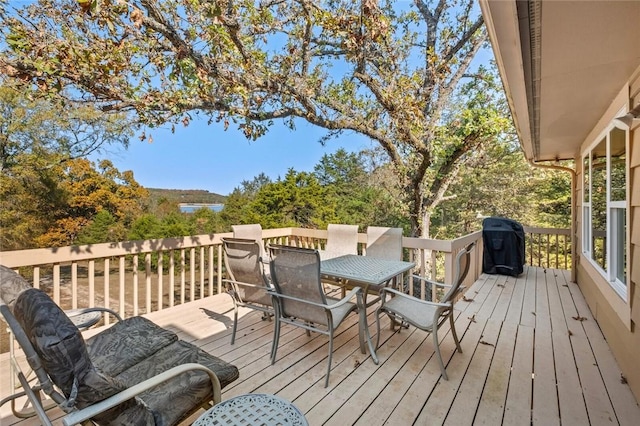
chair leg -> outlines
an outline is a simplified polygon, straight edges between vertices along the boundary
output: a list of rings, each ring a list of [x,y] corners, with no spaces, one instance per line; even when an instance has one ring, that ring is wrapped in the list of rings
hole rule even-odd
[[[444,364],[442,358],[439,346],[437,332],[437,327],[434,327],[432,331],[433,338],[434,342],[435,350],[441,369],[443,378],[448,381],[448,378]]]
[[[238,317],[238,308],[236,304],[234,304],[234,319],[232,333],[231,344],[232,346],[235,342],[236,333],[237,329]]]
[[[325,382],[325,386],[323,387],[327,388],[329,383],[329,377],[331,369],[332,358],[333,348],[333,331],[331,328],[329,336],[329,349],[328,360],[328,364]]]
[[[279,340],[280,330],[280,326],[281,322],[280,321],[279,315],[277,312],[275,317],[274,332],[274,336],[272,344],[271,355],[271,362],[272,366],[275,363],[278,346]]]
[[[449,316],[450,322],[450,326],[452,333],[457,349],[459,353],[462,353],[462,351],[455,327],[453,316],[453,312],[452,310]]]
[[[365,330],[364,328],[368,326],[366,319],[366,313],[362,312],[358,312],[359,320],[358,328],[359,334],[359,341],[361,352],[366,355],[365,342]]]

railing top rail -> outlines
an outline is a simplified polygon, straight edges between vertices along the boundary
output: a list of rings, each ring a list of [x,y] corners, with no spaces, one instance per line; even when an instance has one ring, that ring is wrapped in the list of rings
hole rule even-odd
[[[160,251],[183,249],[211,245],[221,243],[220,238],[231,234],[207,234],[175,238],[166,238],[162,239],[129,241],[54,248],[46,248],[0,252],[0,264],[10,268],[25,266],[32,266],[94,259],[126,255],[148,253]]]
[[[522,226],[525,233],[541,234],[554,235],[570,235],[570,229],[548,228],[544,228],[534,227]]]

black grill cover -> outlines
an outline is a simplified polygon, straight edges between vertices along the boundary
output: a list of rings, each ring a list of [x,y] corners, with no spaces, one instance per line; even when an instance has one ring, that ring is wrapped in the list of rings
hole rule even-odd
[[[483,219],[483,272],[490,274],[497,274],[515,276],[520,275],[523,271],[523,266],[525,262],[525,237],[523,228],[521,224],[513,220],[504,218],[492,217]]]

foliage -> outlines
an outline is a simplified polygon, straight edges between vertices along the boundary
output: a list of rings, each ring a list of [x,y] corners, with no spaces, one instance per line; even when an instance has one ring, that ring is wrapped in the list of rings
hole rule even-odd
[[[51,213],[59,210],[65,199],[65,193],[58,187],[59,177],[55,168],[39,167],[44,163],[57,162],[57,155],[47,153],[46,155],[22,154],[14,158],[22,167],[14,167],[10,171],[5,169],[0,175],[0,238],[0,249],[5,250],[13,250],[34,247],[34,239],[48,230],[51,225],[52,218]]]
[[[451,187],[446,201],[441,204],[434,218],[434,237],[443,239],[454,238],[481,229],[483,218],[489,216],[507,217],[518,221],[525,225],[531,226],[557,228],[569,228],[571,213],[571,177],[565,172],[538,168],[534,168],[526,162],[519,148],[512,142],[505,141],[492,144],[485,152],[473,156],[466,168],[462,170],[456,181]]]
[[[143,214],[133,222],[128,234],[128,240],[140,240],[162,238],[163,236],[161,232],[161,221],[154,214]]]
[[[313,228],[326,227],[327,223],[335,220],[335,205],[331,204],[331,199],[326,197],[326,189],[320,185],[318,181],[312,174],[305,172],[300,172],[290,169],[284,178],[264,185],[259,189],[248,210],[252,213],[248,218],[248,222],[258,222],[267,228],[299,226],[306,228]]]
[[[126,239],[126,230],[123,224],[116,219],[108,210],[101,210],[96,214],[88,224],[81,229],[75,243],[79,245],[103,243],[104,242],[121,241]]]
[[[51,163],[41,163],[39,167],[45,167],[73,159],[82,158],[91,154],[106,153],[111,146],[127,147],[131,131],[128,122],[122,114],[112,115],[105,114],[89,104],[77,103],[62,103],[42,98],[40,93],[31,91],[25,87],[16,86],[6,81],[0,87],[0,162],[0,170],[6,172],[23,166],[21,162],[27,154],[46,157]],[[45,155],[56,152],[55,156]]]
[[[91,105],[70,102],[63,104],[39,97],[40,93],[31,91],[26,87],[15,86],[5,79],[0,79],[0,199],[2,207],[0,214],[0,247],[5,250],[33,247],[39,244],[65,245],[74,241],[86,224],[90,223],[93,214],[103,208],[118,216],[118,220],[127,222],[139,207],[134,199],[141,196],[131,173],[120,174],[108,163],[103,168],[104,178],[114,180],[106,191],[114,191],[115,200],[105,206],[97,205],[105,200],[104,194],[90,194],[90,178],[85,168],[93,168],[80,159],[90,154],[105,153],[111,145],[127,146],[130,132],[128,123],[121,114],[106,115]],[[116,233],[114,228],[112,235],[119,238],[123,236],[122,225]],[[103,190],[107,187],[99,183],[95,190]]]
[[[423,224],[438,205],[469,153],[480,150],[509,124],[491,94],[501,91],[490,69],[471,68],[472,60],[488,39],[475,0],[426,1],[415,0],[413,5],[386,0],[339,1],[313,2],[309,0],[282,2],[174,0],[104,0],[92,2],[41,0],[36,4],[10,12],[6,6],[0,10],[0,27],[6,43],[0,55],[0,72],[21,83],[36,88],[51,97],[93,103],[103,111],[133,114],[140,123],[153,126],[168,122],[188,124],[198,112],[223,127],[238,126],[250,140],[262,136],[277,119],[293,128],[298,118],[328,130],[324,140],[352,130],[378,143],[387,158],[400,203],[407,209],[413,235],[423,234]]]
[[[348,153],[344,149],[340,149],[333,154],[323,156],[314,168],[314,174],[322,186],[326,188],[326,200],[332,200],[331,204],[335,206],[335,218],[341,223],[361,224],[364,230],[367,224],[376,224],[380,226],[397,226],[408,225],[407,221],[397,221],[394,216],[395,210],[393,200],[383,186],[377,184],[372,178],[375,172],[368,170],[366,163],[368,156],[367,152],[355,153]]]
[[[259,190],[265,185],[271,183],[271,179],[267,177],[263,172],[250,181],[243,181],[240,186],[235,188],[227,198],[223,209],[220,213],[221,219],[223,223],[227,224],[227,229],[230,230],[232,224],[240,224],[255,223],[251,211],[251,202],[256,196]]]
[[[12,173],[2,173],[0,189],[3,207],[0,222],[2,229],[2,249],[6,250],[36,247],[56,247],[69,245],[79,242],[104,242],[102,235],[106,234],[119,239],[125,235],[124,231],[136,217],[142,213],[146,206],[146,191],[136,183],[131,172],[118,172],[109,161],[102,161],[98,167],[86,159],[74,159],[48,167],[36,167],[40,162],[55,163],[48,158],[55,158],[57,154],[48,154],[43,157],[28,154],[21,157],[21,163],[24,167],[14,169]],[[92,224],[97,214],[103,211],[109,214],[98,217],[98,222],[83,233],[84,227]],[[118,223],[111,223],[112,218]]]
[[[57,181],[52,184],[53,188],[60,194],[60,203],[47,212],[50,223],[48,230],[43,234],[34,239],[37,246],[54,247],[70,245],[76,243],[82,229],[91,222],[100,211],[107,211],[120,223],[126,228],[138,216],[145,210],[148,193],[134,179],[131,171],[119,172],[110,161],[104,160],[96,166],[87,159],[77,159],[68,161],[59,166],[55,174]]]

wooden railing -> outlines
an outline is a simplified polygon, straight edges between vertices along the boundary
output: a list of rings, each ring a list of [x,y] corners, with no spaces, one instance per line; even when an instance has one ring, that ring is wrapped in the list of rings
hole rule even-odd
[[[102,306],[117,310],[123,318],[169,308],[175,305],[207,297],[222,291],[223,266],[221,238],[233,234],[225,233],[153,240],[118,242],[92,245],[0,252],[0,263],[18,271],[36,287],[47,291],[63,309],[71,309]],[[479,231],[454,240],[440,240],[403,237],[404,259],[417,263],[412,273],[448,283],[452,280],[454,256],[465,246],[475,240],[478,244],[473,253],[467,286],[476,281],[482,272],[482,235]],[[527,228],[527,262],[532,265],[561,268],[570,266],[570,246],[568,231],[532,228]],[[322,249],[326,241],[328,231],[297,228],[263,229],[265,243],[276,243]],[[366,254],[366,234],[359,234],[359,253]],[[420,294],[425,296],[425,288],[420,288]],[[414,286],[408,286],[410,293],[415,291]]]
[[[525,262],[532,266],[561,269],[571,269],[572,263],[571,234],[569,229],[558,229],[542,228],[524,227],[525,235]]]

